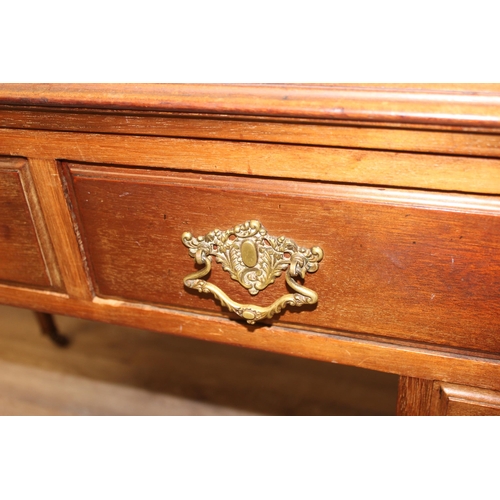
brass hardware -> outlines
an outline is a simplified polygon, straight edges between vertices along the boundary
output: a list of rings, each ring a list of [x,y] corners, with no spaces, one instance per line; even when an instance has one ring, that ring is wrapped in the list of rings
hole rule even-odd
[[[249,240],[247,240],[242,243],[241,248],[241,256],[244,264],[248,267],[254,268],[258,261],[258,251],[255,243]]]
[[[280,312],[285,305],[298,306],[317,303],[318,297],[315,292],[297,283],[292,277],[296,276],[305,277],[306,272],[316,272],[324,255],[322,249],[318,247],[307,249],[299,246],[291,240],[282,236],[278,237],[270,236],[259,221],[251,220],[225,231],[216,229],[204,236],[195,237],[189,232],[183,233],[182,240],[197,264],[205,264],[204,268],[185,277],[183,282],[187,287],[196,289],[201,293],[211,293],[227,308],[252,324]],[[255,295],[272,283],[286,270],[285,280],[296,293],[284,295],[267,307],[238,303],[229,298],[219,287],[201,279],[211,271],[212,255],[224,270],[230,273],[230,277],[249,290],[250,295]]]

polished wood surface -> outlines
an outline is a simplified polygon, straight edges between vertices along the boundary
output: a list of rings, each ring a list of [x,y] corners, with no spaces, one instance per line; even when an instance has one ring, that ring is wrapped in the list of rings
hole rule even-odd
[[[397,414],[405,416],[500,416],[500,392],[453,384],[449,384],[438,381],[423,380],[407,377],[400,377]]]
[[[159,110],[173,111],[201,112],[271,116],[349,119],[403,123],[414,123],[500,127],[500,84],[479,85],[425,85],[420,84],[350,85],[346,84],[330,85],[256,85],[177,84],[161,85],[127,84],[118,85],[96,84],[50,84],[40,85],[18,84],[3,84],[0,96],[0,104],[59,106],[69,106],[87,108]]]
[[[0,158],[0,282],[35,286],[49,289],[60,283],[44,224],[39,212],[38,203],[27,168],[26,160],[19,158]],[[45,251],[44,255],[41,245]]]
[[[494,211],[495,205],[479,206],[481,198],[451,195],[429,196],[421,208],[406,192],[385,190],[382,197],[376,189],[341,188],[285,181],[249,180],[239,178],[175,174],[146,173],[136,170],[69,165],[75,194],[72,204],[80,220],[79,229],[93,277],[96,294],[105,297],[208,311],[220,311],[220,304],[211,297],[183,287],[183,277],[194,271],[194,264],[179,236],[185,231],[201,236],[216,228],[224,230],[251,219],[259,219],[271,235],[291,237],[305,247],[319,246],[326,252],[317,272],[306,276],[305,285],[317,292],[322,299],[316,306],[287,310],[278,320],[285,323],[370,334],[496,353],[500,352],[499,328],[500,306],[496,292],[500,287],[500,219]],[[214,264],[210,280],[239,302],[267,306],[286,292],[284,277],[254,297]],[[213,212],[218,212],[215,223]]]
[[[500,159],[442,155],[434,155],[353,149],[252,142],[211,140],[194,140],[182,138],[80,133],[54,132],[0,128],[0,154],[13,154],[24,157],[46,159],[50,161],[60,158],[89,163],[123,165],[201,172],[318,181],[326,181],[338,183],[359,184],[492,194],[500,193]]]
[[[431,402],[431,415],[468,416],[500,416],[500,392],[496,391],[489,391],[475,388],[434,382],[434,389],[433,398]]]
[[[62,294],[46,293],[0,285],[0,299],[2,303],[31,308],[36,310],[73,316],[120,325],[142,328],[147,325],[148,330],[190,337],[198,339],[275,352],[316,360],[342,364],[413,377],[467,384],[500,391],[500,364],[496,358],[479,356],[449,349],[441,349],[412,346],[402,342],[385,342],[354,333],[330,330],[328,334],[312,328],[305,329],[273,325],[256,328],[221,316],[207,313],[203,315],[187,311],[150,306],[135,302],[95,297],[92,301],[68,298]]]
[[[0,302],[45,312],[65,314],[130,326],[146,326],[151,330],[390,372],[401,376],[399,407],[400,414],[429,414],[418,401],[435,407],[435,386],[448,387],[446,408],[434,411],[447,414],[496,411],[493,405],[458,403],[452,386],[467,386],[475,394],[500,390],[500,355],[498,330],[500,167],[500,88],[495,85],[340,85],[128,85],[0,85],[0,156],[24,160],[24,192],[30,218],[19,208],[15,216],[33,224],[48,278],[45,291],[39,284],[9,281],[0,282]],[[234,320],[213,299],[182,288],[182,278],[195,268],[179,238],[185,230],[200,236],[215,228],[228,228],[250,219],[259,219],[273,236],[284,235],[305,246],[321,245],[326,255],[317,273],[306,276],[305,285],[319,292],[318,306],[283,312],[275,321],[253,327]],[[237,299],[248,298],[247,292],[214,268],[210,277]],[[278,287],[263,298],[265,304],[284,291]],[[4,184],[3,192],[21,194]],[[1,252],[11,256],[10,246]]]
[[[78,231],[73,225],[72,216],[65,197],[62,181],[55,161],[37,158],[30,158],[29,163],[30,170],[34,180],[40,201],[44,219],[54,247],[60,272],[64,280],[65,288],[69,296],[78,297],[84,299],[91,299],[91,293],[89,289],[88,280],[78,242]]]
[[[488,128],[442,127],[407,123],[399,125],[385,122],[365,123],[352,121],[300,119],[277,117],[244,116],[240,115],[216,117],[206,113],[187,113],[115,110],[110,111],[66,108],[55,108],[0,106],[0,120],[4,127],[14,129],[46,130],[155,136],[172,136],[184,138],[223,139],[250,142],[331,146],[357,149],[358,156],[365,150],[387,150],[389,144],[392,151],[407,151],[500,158],[500,142],[498,134]]]
[[[429,380],[412,377],[400,376],[399,381],[397,411],[397,415],[402,416],[429,416],[431,403],[433,392],[433,381]]]

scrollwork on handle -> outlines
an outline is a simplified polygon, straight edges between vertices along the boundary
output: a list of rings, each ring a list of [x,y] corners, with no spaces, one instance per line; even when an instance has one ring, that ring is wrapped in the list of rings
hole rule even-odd
[[[306,272],[316,272],[323,257],[323,250],[318,247],[306,248],[300,247],[288,238],[270,236],[259,221],[251,220],[225,231],[216,229],[204,236],[195,237],[187,232],[182,235],[182,241],[189,249],[190,255],[195,258],[196,263],[206,267],[185,277],[184,284],[188,287],[197,290],[201,293],[212,293],[223,305],[251,324],[280,312],[286,306],[300,306],[306,304],[315,304],[318,300],[318,294],[293,280],[295,276],[305,277]],[[255,295],[272,283],[286,270],[285,280],[295,293],[285,294],[267,307],[248,304],[241,304],[233,300],[217,286],[201,279],[211,271],[212,255],[225,271],[229,272],[232,278],[248,289],[250,294]]]

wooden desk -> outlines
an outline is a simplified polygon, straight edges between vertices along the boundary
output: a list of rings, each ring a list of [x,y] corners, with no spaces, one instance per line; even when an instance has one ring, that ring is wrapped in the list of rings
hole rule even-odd
[[[0,302],[11,305],[154,330],[400,374],[399,414],[500,414],[500,197],[500,86],[491,85],[255,86],[175,85],[0,85]],[[188,277],[212,260],[211,273]]]

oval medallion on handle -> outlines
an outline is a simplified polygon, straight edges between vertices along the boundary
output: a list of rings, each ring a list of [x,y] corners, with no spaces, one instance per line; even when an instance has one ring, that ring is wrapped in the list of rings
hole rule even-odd
[[[258,260],[258,253],[256,245],[251,240],[245,240],[241,246],[241,256],[244,264],[248,267],[252,268],[257,264]]]
[[[287,306],[314,305],[318,300],[318,294],[295,281],[294,277],[298,276],[304,278],[306,272],[312,273],[316,271],[323,256],[323,250],[318,247],[300,247],[290,239],[283,236],[277,237],[270,235],[258,220],[250,220],[224,231],[215,229],[204,236],[195,237],[189,232],[182,233],[182,241],[198,265],[205,264],[204,268],[188,275],[184,279],[184,285],[201,293],[211,293],[227,308],[251,324],[272,317]],[[251,295],[255,295],[272,283],[286,270],[285,281],[293,291],[282,296],[266,307],[240,303],[233,300],[217,286],[201,278],[209,274],[212,268],[212,255],[218,264],[222,264],[224,270],[230,273],[231,277],[247,289]]]

